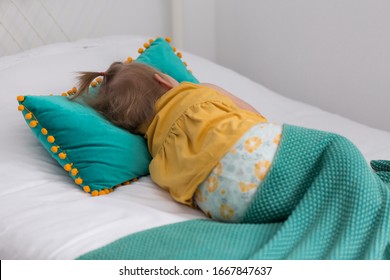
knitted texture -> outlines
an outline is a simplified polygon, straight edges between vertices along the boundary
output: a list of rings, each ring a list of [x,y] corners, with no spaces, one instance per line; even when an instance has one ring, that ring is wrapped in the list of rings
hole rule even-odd
[[[364,158],[354,145],[344,137],[326,132],[287,125],[284,125],[280,146],[268,175],[256,194],[255,198],[246,213],[242,224],[229,224],[205,220],[195,220],[164,226],[127,236],[99,249],[83,255],[78,259],[390,259],[390,189],[388,184],[390,176],[390,161],[375,161],[371,163],[374,171],[369,167]]]

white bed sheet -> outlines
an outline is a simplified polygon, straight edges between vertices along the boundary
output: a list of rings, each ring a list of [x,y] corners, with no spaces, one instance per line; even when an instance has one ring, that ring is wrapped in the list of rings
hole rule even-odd
[[[92,70],[104,71],[112,61],[123,60],[128,56],[137,57],[136,50],[149,38],[128,36],[115,36],[47,46],[0,59],[0,92],[2,99],[1,118],[0,183],[0,259],[72,259],[126,235],[154,227],[197,218],[205,218],[201,212],[176,203],[146,176],[137,182],[120,188],[108,195],[99,197],[91,197],[79,189],[62,169],[41,146],[26,124],[17,108],[16,96],[22,94],[36,95],[53,93],[58,94],[75,85],[75,71]],[[293,124],[336,132],[347,137],[358,146],[368,161],[372,159],[390,159],[390,133],[374,129],[308,105],[285,98],[246,78],[226,68],[194,55],[184,52],[183,57],[200,81],[218,84],[253,105],[271,121]]]

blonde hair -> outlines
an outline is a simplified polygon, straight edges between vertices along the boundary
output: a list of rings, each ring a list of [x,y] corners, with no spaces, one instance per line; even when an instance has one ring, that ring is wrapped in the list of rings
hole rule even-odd
[[[104,73],[104,78],[100,86],[98,94],[93,96],[88,95],[88,90],[91,83],[94,79],[102,74],[102,72],[79,72],[79,88],[77,92],[71,99],[74,99],[84,95],[87,104],[103,115],[111,122],[133,133],[140,133],[140,126],[150,123],[155,115],[155,103],[167,90],[154,78],[155,74],[159,74],[165,78],[159,71],[145,64],[134,62],[127,64],[120,62],[114,62]]]

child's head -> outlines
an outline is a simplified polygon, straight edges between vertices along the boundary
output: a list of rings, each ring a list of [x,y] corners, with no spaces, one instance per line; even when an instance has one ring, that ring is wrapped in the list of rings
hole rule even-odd
[[[114,62],[104,73],[104,78],[97,95],[87,99],[88,104],[103,115],[110,121],[119,126],[133,133],[140,133],[139,128],[152,120],[155,114],[155,103],[161,96],[171,88],[179,84],[174,79],[147,65],[140,63],[134,62],[127,64],[119,62]],[[76,98],[88,91],[89,86],[94,79],[102,74],[99,72],[80,72],[79,81],[79,89],[74,98]]]

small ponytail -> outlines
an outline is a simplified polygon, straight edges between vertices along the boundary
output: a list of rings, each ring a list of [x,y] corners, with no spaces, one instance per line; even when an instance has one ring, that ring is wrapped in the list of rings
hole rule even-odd
[[[88,92],[89,87],[93,80],[100,76],[104,76],[104,78],[102,86],[105,86],[107,83],[107,79],[108,79],[110,75],[111,77],[115,75],[124,65],[122,62],[115,62],[110,65],[110,67],[104,72],[91,72],[87,71],[77,72],[79,73],[78,80],[79,80],[78,85],[78,92],[69,99],[73,100]],[[102,87],[99,89],[102,90]]]
[[[92,72],[82,71],[84,72],[79,72],[78,81],[79,79],[78,86],[78,90],[76,94],[71,97],[72,100],[77,98],[87,92],[88,94],[88,90],[90,85],[93,81],[96,78],[100,76],[101,76],[101,72]]]

